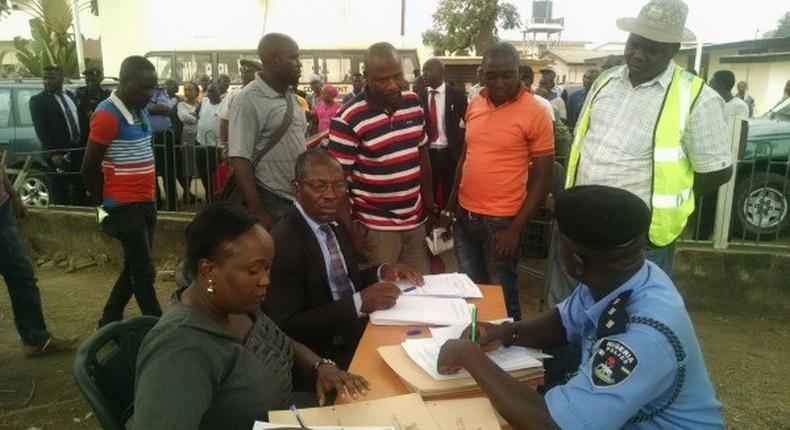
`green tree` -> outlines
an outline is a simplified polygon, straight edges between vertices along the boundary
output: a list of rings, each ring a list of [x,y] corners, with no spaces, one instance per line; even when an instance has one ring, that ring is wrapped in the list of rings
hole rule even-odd
[[[788,11],[779,19],[777,24],[777,28],[764,34],[764,37],[769,38],[777,38],[790,37],[790,11]]]
[[[435,55],[469,55],[472,49],[479,56],[492,44],[498,41],[498,27],[508,30],[520,27],[520,17],[516,8],[513,4],[496,0],[441,0],[433,17],[433,28],[423,32],[423,43],[433,46]]]
[[[14,46],[17,58],[20,64],[20,74],[34,76],[41,76],[43,67],[53,64],[61,65],[65,76],[78,76],[78,71],[76,45],[72,29],[73,13],[70,0],[16,0],[13,4],[14,8],[31,16],[29,23],[32,39],[27,39],[20,37],[14,37]],[[96,0],[81,0],[78,4],[79,11],[90,8],[93,13],[98,13]],[[1,13],[3,5],[7,6],[8,2],[4,1],[0,6]]]

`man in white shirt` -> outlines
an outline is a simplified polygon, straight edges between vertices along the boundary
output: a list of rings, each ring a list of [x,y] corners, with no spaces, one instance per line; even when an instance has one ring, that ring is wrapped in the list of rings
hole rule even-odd
[[[482,80],[482,65],[477,67],[476,71],[476,75],[477,81],[472,87],[470,87],[467,93],[467,100],[470,101],[479,94],[483,87]]]
[[[737,119],[747,119],[749,116],[749,107],[746,102],[739,98],[733,96],[731,92],[735,82],[735,78],[733,72],[729,70],[721,70],[714,73],[708,84],[724,99],[725,103],[723,111],[726,123],[731,130],[733,122]]]
[[[528,92],[532,93],[535,99],[543,108],[549,116],[553,122],[557,121],[554,108],[549,100],[533,92],[532,85],[534,81],[534,71],[529,67],[525,67],[521,72],[521,80],[525,88]]]
[[[217,143],[219,128],[219,113],[221,106],[222,98],[220,92],[220,85],[216,83],[212,83],[207,87],[206,95],[201,102],[199,109],[196,138],[198,145],[196,149],[196,157],[197,169],[208,199],[215,193],[213,181],[213,174],[219,162],[220,156],[219,150]]]

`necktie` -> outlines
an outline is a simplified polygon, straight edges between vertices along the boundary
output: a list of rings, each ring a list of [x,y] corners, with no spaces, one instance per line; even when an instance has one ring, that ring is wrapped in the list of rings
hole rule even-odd
[[[75,142],[79,140],[79,129],[74,118],[71,110],[62,92],[56,92],[55,94],[59,99],[62,105],[64,112],[64,116],[66,117],[72,142]]]
[[[339,249],[334,233],[329,225],[325,224],[319,228],[324,235],[330,258],[330,271],[329,275],[334,282],[339,296],[343,296],[353,293],[352,286],[343,262],[343,257]]]
[[[429,141],[432,142],[436,141],[438,138],[438,114],[436,106],[436,102],[435,97],[438,91],[434,89],[430,90],[429,105]]]

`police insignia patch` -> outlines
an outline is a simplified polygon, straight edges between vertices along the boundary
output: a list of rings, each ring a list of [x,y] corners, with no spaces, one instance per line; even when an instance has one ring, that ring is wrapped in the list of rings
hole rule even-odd
[[[623,343],[617,340],[603,339],[600,343],[593,359],[591,376],[593,384],[598,387],[612,387],[628,379],[638,365],[638,360],[635,354]]]

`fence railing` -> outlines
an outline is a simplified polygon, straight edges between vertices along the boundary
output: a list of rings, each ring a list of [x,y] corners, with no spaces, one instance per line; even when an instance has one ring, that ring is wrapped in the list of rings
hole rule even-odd
[[[212,131],[206,132],[197,143],[195,133],[179,138],[171,129],[154,135],[153,148],[156,173],[156,195],[158,209],[164,211],[181,211],[192,212],[211,202],[222,184],[217,169],[224,157],[217,145],[217,135]],[[74,148],[63,151],[34,151],[6,152],[4,164],[14,186],[25,204],[38,207],[57,206],[91,206],[80,173],[85,148]],[[51,155],[65,153],[60,167],[55,167],[51,159]]]

